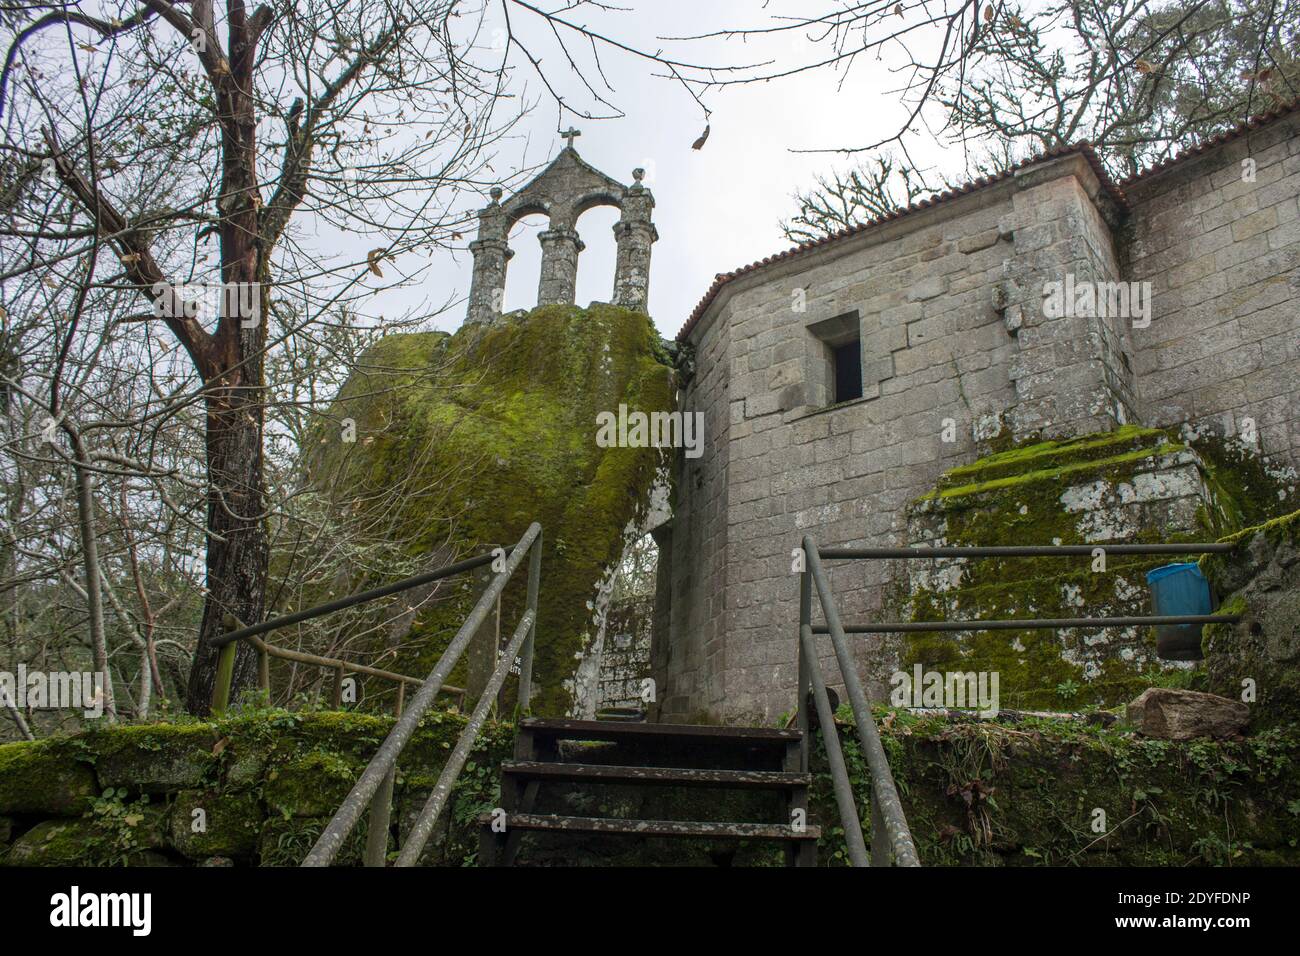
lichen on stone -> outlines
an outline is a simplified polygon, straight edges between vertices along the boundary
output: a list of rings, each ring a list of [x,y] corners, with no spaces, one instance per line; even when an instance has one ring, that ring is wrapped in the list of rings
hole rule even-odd
[[[1277,512],[1291,494],[1259,460],[1198,438],[1196,448],[1167,430],[1125,426],[1112,432],[1015,446],[947,471],[932,492],[914,502],[908,519],[911,543],[962,546],[1097,545],[1213,539],[1240,526],[1243,516]],[[1153,683],[1187,687],[1202,680],[1189,664],[1159,662],[1150,635],[1137,629],[1082,628],[1070,630],[928,632],[907,636],[900,657],[905,670],[918,663],[935,670],[994,671],[1000,674],[1003,707],[1061,708],[1122,704]],[[1105,555],[1104,572],[1095,571],[1091,558],[1036,557],[909,562],[910,587],[902,594],[903,611],[911,621],[1138,616],[1152,613],[1145,572],[1174,560],[1168,557]]]

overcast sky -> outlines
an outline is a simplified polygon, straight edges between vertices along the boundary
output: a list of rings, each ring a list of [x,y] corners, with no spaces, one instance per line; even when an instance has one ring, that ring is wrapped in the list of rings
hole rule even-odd
[[[882,62],[859,60],[847,74],[825,70],[779,81],[710,92],[704,101],[713,112],[708,142],[699,152],[690,148],[705,126],[701,107],[674,82],[654,76],[660,69],[636,57],[604,51],[600,60],[614,92],[606,94],[627,116],[611,120],[559,120],[554,102],[524,66],[515,70],[515,89],[537,105],[499,152],[495,168],[511,171],[547,162],[565,145],[556,130],[573,124],[583,131],[575,146],[586,161],[619,181],[630,184],[634,167],[643,167],[656,200],[655,219],[660,238],[653,248],[649,309],[660,333],[673,337],[715,276],[790,246],[778,225],[796,209],[792,193],[811,184],[814,175],[851,162],[843,157],[793,151],[863,144],[893,130],[907,115],[892,91],[899,83]],[[666,44],[656,37],[696,34],[726,26],[771,24],[784,12],[824,8],[804,0],[634,0],[628,12],[574,14],[574,20],[606,29],[634,45],[652,49],[667,46],[696,62],[739,63],[773,59],[791,63],[829,54],[828,46],[813,47],[804,36],[789,32],[746,42],[735,40]],[[468,233],[458,253],[436,252],[431,262],[398,262],[404,274],[428,267],[417,286],[377,296],[372,314],[433,305],[469,289]],[[599,207],[583,216],[577,225],[587,248],[579,260],[577,303],[610,300],[613,278],[615,209]],[[511,244],[515,252],[507,277],[506,310],[535,305],[540,252],[536,234],[545,224],[540,218],[520,223]],[[550,80],[576,103],[585,104],[581,83],[543,36],[537,39]],[[438,328],[455,329],[464,318],[461,304],[434,321]]]

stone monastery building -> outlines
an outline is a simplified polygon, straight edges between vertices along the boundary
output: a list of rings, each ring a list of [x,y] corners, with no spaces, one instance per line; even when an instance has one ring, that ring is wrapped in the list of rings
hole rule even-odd
[[[1121,183],[1112,182],[1087,144],[1063,148],[873,221],[719,276],[679,332],[680,408],[705,416],[703,455],[677,458],[673,517],[653,531],[661,550],[651,666],[660,720],[772,721],[792,708],[797,676],[798,576],[792,572],[792,551],[809,534],[823,547],[916,545],[952,539],[954,529],[990,511],[988,492],[1009,482],[1004,464],[993,486],[961,471],[991,454],[1037,442],[1095,436],[1096,455],[1052,452],[1039,463],[1051,481],[1047,499],[1014,485],[1009,539],[982,544],[1112,542],[1190,533],[1216,504],[1216,485],[1198,440],[1230,440],[1277,480],[1281,498],[1293,494],[1300,449],[1300,115],[1293,106],[1262,117]],[[587,166],[570,147],[520,195],[483,211],[469,319],[492,321],[491,291],[503,285],[506,229],[528,211],[547,211],[540,302],[571,301],[579,249],[572,220],[592,203],[619,205],[617,302],[644,309],[651,244],[653,199],[639,181],[626,188]],[[852,561],[827,566],[844,620],[894,620],[920,592],[939,594],[941,606],[971,583],[960,568]],[[1130,633],[1048,635],[1078,681],[1109,680],[1153,658],[1149,635]],[[916,658],[899,642],[859,637],[855,645],[870,690],[883,695],[888,674]],[[1106,599],[1123,613],[1149,613],[1140,573]],[[1029,520],[1045,500],[1054,510],[1039,526]],[[1002,693],[1017,692],[1013,660]],[[1058,591],[1068,606],[1077,592],[1067,581]],[[838,674],[826,645],[824,672]],[[986,495],[965,512],[965,495]]]

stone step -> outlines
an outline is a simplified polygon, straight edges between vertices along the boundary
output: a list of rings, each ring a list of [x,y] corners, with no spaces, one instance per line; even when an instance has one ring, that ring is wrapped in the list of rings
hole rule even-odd
[[[705,725],[639,723],[542,718],[524,718],[519,725],[519,730],[530,732],[535,739],[582,741],[735,744],[740,746],[782,749],[801,740],[800,731],[767,728]]]
[[[1125,426],[1114,432],[1071,439],[1046,441],[987,456],[973,463],[952,468],[939,479],[939,491],[949,493],[959,488],[972,490],[1000,480],[1022,480],[1029,476],[1066,472],[1086,471],[1091,467],[1102,468],[1109,462],[1131,456],[1143,457],[1181,448],[1164,430]]]
[[[811,776],[805,773],[749,770],[628,766],[514,760],[502,762],[503,776],[540,781],[697,787],[725,789],[769,790],[783,791],[809,787]]]
[[[795,842],[816,842],[820,836],[820,827],[808,824],[797,832],[790,824],[623,819],[568,816],[549,814],[515,813],[506,816],[506,829],[563,833],[577,833],[651,837],[756,839]],[[478,820],[484,828],[490,827],[493,819],[492,814],[482,814]]]

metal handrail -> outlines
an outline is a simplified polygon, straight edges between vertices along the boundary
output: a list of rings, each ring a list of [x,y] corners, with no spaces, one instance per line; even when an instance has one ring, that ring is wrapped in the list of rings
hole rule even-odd
[[[1232,552],[1238,545],[1224,542],[1203,543],[1171,543],[1009,546],[951,546],[887,548],[830,548],[820,551],[820,556],[829,559],[876,559],[928,560],[941,557],[959,558],[1092,556],[1101,551],[1108,555],[1184,555]],[[1201,624],[1237,624],[1242,618],[1241,614],[1211,615],[1164,615],[952,621],[872,622],[851,623],[842,627],[843,633],[866,634],[982,631],[987,630],[1050,630],[1087,627],[1132,627]],[[829,633],[828,625],[817,625],[813,630],[815,634]]]
[[[369,805],[370,814],[365,861],[366,866],[384,866],[393,786],[398,758],[449,675],[483,624],[526,554],[530,554],[526,608],[507,648],[499,660],[486,687],[400,853],[396,865],[409,866],[418,860],[504,680],[519,654],[519,710],[525,713],[531,694],[531,673],[536,631],[542,537],[541,525],[533,522],[509,554],[502,569],[493,578],[434,667],[416,693],[321,834],[302,865],[312,867],[329,866]]]
[[[871,775],[873,835],[885,832],[889,843],[873,839],[871,865],[887,865],[891,848],[898,865],[920,866],[881,742],[845,642],[845,634],[865,634],[1050,629],[1093,627],[1238,623],[1243,615],[1164,615],[1003,620],[860,623],[842,624],[820,559],[874,560],[903,559],[1095,556],[1099,550],[1108,555],[1180,555],[1230,552],[1237,546],[1230,543],[1172,543],[1085,545],[886,547],[819,549],[811,535],[802,539],[806,567],[801,575],[798,725],[804,734],[803,770],[807,770],[807,738],[810,722],[805,699],[812,691],[831,767],[833,785],[846,835],[850,859],[854,866],[867,865],[858,815],[838,739],[829,716],[829,700],[817,661],[814,635],[829,634],[851,704],[860,742]],[[810,582],[815,585],[826,623],[813,626]]]
[[[815,540],[807,535],[803,541],[805,568],[801,575],[799,697],[799,725],[805,736],[804,761],[806,771],[808,722],[805,699],[809,686],[814,693],[839,807],[849,843],[850,860],[854,866],[889,865],[891,853],[899,866],[921,865],[884,750],[853,661],[848,652],[845,636]],[[857,810],[824,685],[819,671],[811,617],[811,586],[815,586],[854,717],[859,743],[869,771],[873,829],[871,861],[866,860]]]
[[[259,657],[259,688],[269,693],[269,658],[313,665],[334,671],[333,703],[336,708],[342,704],[342,679],[347,671],[388,680],[398,684],[397,714],[400,714],[405,687],[411,685],[420,686],[422,679],[346,660],[321,656],[268,644],[259,637],[253,636],[245,639],[257,650]],[[457,697],[462,707],[467,692],[465,688],[444,684],[441,689],[441,693]]]
[[[326,667],[335,670],[334,705],[340,705],[343,675],[347,671],[367,674],[399,682],[399,712],[401,687],[406,683],[421,684],[419,679],[333,658],[316,657],[267,644],[257,639],[260,635],[398,593],[490,564],[498,555],[487,553],[387,585],[371,589],[287,615],[271,618],[257,624],[245,626],[229,613],[223,618],[224,632],[209,639],[208,645],[220,651],[214,683],[211,706],[212,714],[220,715],[228,708],[238,644],[242,639],[254,646],[259,652],[259,687],[269,692],[269,673],[268,656]],[[464,696],[464,689],[445,685],[444,692]]]

